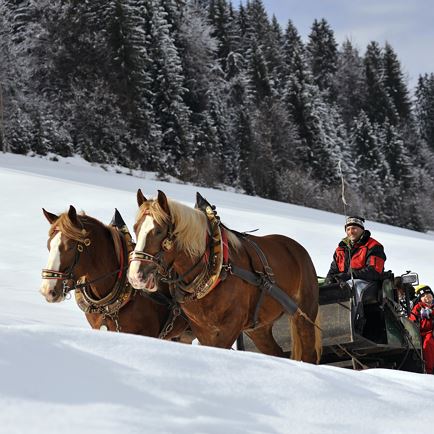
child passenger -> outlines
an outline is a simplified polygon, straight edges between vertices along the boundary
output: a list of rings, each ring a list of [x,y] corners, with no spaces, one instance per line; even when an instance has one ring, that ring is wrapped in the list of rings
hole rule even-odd
[[[423,350],[426,372],[429,374],[433,374],[434,366],[434,342],[433,329],[434,323],[433,319],[434,303],[434,294],[430,287],[426,285],[419,285],[416,289],[416,293],[417,297],[413,308],[409,316],[409,319],[419,324],[420,332],[422,338]]]

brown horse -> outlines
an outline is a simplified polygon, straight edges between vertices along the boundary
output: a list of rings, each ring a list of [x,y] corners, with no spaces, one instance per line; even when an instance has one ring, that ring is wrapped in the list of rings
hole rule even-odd
[[[128,251],[133,248],[130,238],[116,227],[105,225],[96,219],[86,215],[77,215],[75,208],[70,206],[69,211],[58,216],[43,209],[43,213],[51,225],[47,244],[49,252],[48,263],[42,274],[41,292],[48,302],[61,302],[69,292],[74,289],[77,303],[84,312],[92,328],[136,334],[154,337],[160,336],[169,339],[179,335],[188,328],[188,321],[179,314],[179,308],[173,311],[169,297],[163,296],[154,300],[142,292],[134,290],[129,284],[126,278],[126,272],[128,261]],[[192,343],[187,333],[181,340]]]
[[[157,200],[146,200],[139,189],[137,196],[139,210],[134,228],[137,241],[136,248],[130,257],[129,280],[133,286],[152,292],[160,290],[159,279],[161,278],[170,283],[172,296],[179,302],[190,321],[191,327],[201,344],[226,348],[230,348],[241,332],[245,331],[262,353],[278,356],[282,356],[283,352],[272,336],[273,323],[284,313],[283,305],[270,296],[266,288],[277,286],[280,292],[298,306],[291,318],[292,344],[291,358],[318,364],[321,353],[321,338],[318,323],[318,287],[316,273],[309,254],[300,244],[282,235],[271,235],[260,237],[236,233],[219,224],[220,230],[208,223],[218,221],[210,206],[205,211],[190,208],[167,198],[163,192],[159,191]]]

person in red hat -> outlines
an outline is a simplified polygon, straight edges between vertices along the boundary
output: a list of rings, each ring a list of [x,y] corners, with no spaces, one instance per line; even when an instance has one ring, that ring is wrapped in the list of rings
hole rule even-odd
[[[434,322],[433,318],[434,304],[434,294],[430,287],[426,285],[419,285],[416,289],[416,296],[417,294],[416,302],[409,316],[409,319],[419,324],[419,328],[422,340],[423,353],[426,371],[429,374],[433,374],[434,366],[434,341],[433,330]]]

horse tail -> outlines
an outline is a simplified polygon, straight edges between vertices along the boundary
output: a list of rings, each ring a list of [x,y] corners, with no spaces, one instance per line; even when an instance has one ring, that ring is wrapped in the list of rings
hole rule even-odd
[[[319,365],[322,354],[322,335],[320,325],[320,315],[319,308],[317,314],[315,321],[315,349],[317,357],[316,363]]]
[[[291,326],[291,359],[296,360],[302,360],[303,347],[303,343],[299,331],[299,327],[296,323],[295,317],[300,314],[296,313],[295,315],[290,318]],[[319,364],[321,358],[322,352],[322,340],[320,324],[320,314],[318,309],[316,317],[315,322],[309,321],[314,328],[314,347],[316,355],[316,364]]]
[[[291,359],[296,360],[301,360],[302,352],[302,344],[300,336],[295,321],[295,316],[290,317],[291,327]]]

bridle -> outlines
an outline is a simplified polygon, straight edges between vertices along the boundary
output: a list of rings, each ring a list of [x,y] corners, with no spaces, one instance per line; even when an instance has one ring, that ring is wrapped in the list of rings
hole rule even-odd
[[[180,275],[173,270],[173,264],[167,264],[164,260],[164,254],[174,248],[175,244],[175,237],[173,231],[173,224],[169,223],[168,233],[165,239],[161,243],[160,249],[154,256],[143,251],[132,251],[129,256],[129,262],[138,261],[142,263],[149,263],[154,265],[156,269],[156,275],[161,281],[169,284],[170,291],[173,297],[178,301],[184,301],[187,296],[192,299],[201,296],[199,288],[210,276],[210,267],[214,267],[213,260],[208,263],[203,259],[208,257],[208,252],[212,252],[213,242],[213,237],[208,237],[207,245],[204,252],[194,264],[186,271]],[[201,264],[205,264],[203,270],[189,283],[185,282],[185,278]],[[180,292],[185,294],[181,296]]]
[[[62,280],[62,296],[66,297],[69,292],[77,288],[77,282],[72,286],[67,285],[69,281],[75,282],[74,274],[74,270],[80,259],[80,254],[84,252],[85,247],[91,246],[91,241],[88,237],[82,241],[84,242],[77,241],[75,252],[74,259],[70,267],[65,272],[61,272],[57,270],[46,269],[42,269],[42,279],[55,280]]]
[[[133,250],[129,255],[129,263],[136,261],[143,263],[150,263],[156,266],[158,275],[164,279],[168,277],[171,267],[171,266],[164,261],[164,254],[169,251],[173,250],[175,242],[175,237],[173,231],[173,224],[170,222],[168,226],[168,232],[166,237],[162,241],[160,250],[154,255],[149,254],[143,251]],[[150,213],[146,211],[145,215],[150,215]]]
[[[74,277],[74,270],[79,261],[81,253],[83,253],[86,247],[91,246],[91,241],[89,238],[85,238],[82,242],[77,240],[74,259],[70,267],[64,272],[48,269],[42,269],[42,279],[54,280],[58,280],[62,281],[62,296],[65,298],[71,291],[87,287],[91,284],[116,274],[120,275],[127,267],[127,265],[108,273],[106,273],[92,280],[81,283]],[[74,285],[67,285],[71,280]]]

